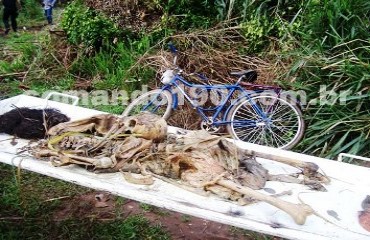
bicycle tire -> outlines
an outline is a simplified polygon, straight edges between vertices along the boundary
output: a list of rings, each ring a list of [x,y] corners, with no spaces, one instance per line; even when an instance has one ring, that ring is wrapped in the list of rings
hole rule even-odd
[[[229,112],[226,119],[232,123],[227,125],[227,129],[234,139],[282,149],[290,149],[296,145],[303,137],[305,129],[305,125],[301,110],[295,105],[289,103],[285,100],[274,96],[266,96],[260,95],[251,97],[252,101],[261,108],[272,123],[267,126],[262,124],[258,125],[258,121],[262,122],[262,118],[254,110],[251,106],[251,100],[243,99],[236,103]],[[256,126],[243,126],[238,126],[233,124],[233,121],[245,119],[248,118],[255,121]],[[267,113],[265,108],[268,104],[264,107],[262,102],[268,102],[268,100],[272,100],[275,102],[271,109],[274,111]],[[288,140],[284,139],[277,139],[278,132],[286,135],[285,138],[289,138]],[[295,116],[291,119],[286,119],[287,114],[291,113]],[[284,132],[285,125],[286,127],[288,132]],[[270,134],[272,136],[266,136],[266,133]],[[249,134],[246,136],[242,136],[242,134]],[[236,130],[237,127],[243,130]],[[252,134],[249,140],[250,133]],[[256,137],[255,134],[259,134]]]
[[[146,111],[151,112],[160,116],[166,120],[170,117],[171,112],[172,108],[172,103],[173,101],[172,96],[170,92],[166,90],[156,89],[143,94],[131,102],[126,108],[122,114],[122,116],[130,116],[140,113],[138,112]],[[163,106],[157,106],[158,100],[162,102],[164,98],[165,99],[165,103],[163,103],[164,108],[160,108]],[[142,104],[146,104],[145,108],[141,107]],[[148,99],[150,99],[152,103],[148,103]],[[150,109],[153,105],[154,109]],[[161,109],[163,111],[158,111]],[[135,108],[139,107],[139,109]],[[157,98],[160,97],[160,99]],[[153,99],[156,98],[158,99]]]

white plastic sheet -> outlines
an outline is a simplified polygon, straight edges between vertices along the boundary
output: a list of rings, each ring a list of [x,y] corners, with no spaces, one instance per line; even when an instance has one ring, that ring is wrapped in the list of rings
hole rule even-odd
[[[171,210],[259,232],[291,239],[356,239],[361,240],[370,239],[370,233],[363,229],[358,222],[358,214],[361,209],[361,203],[367,195],[370,195],[370,169],[334,161],[262,146],[235,141],[242,148],[253,149],[271,154],[283,156],[316,163],[325,174],[331,178],[332,182],[326,186],[328,192],[318,192],[309,190],[306,186],[294,184],[275,182],[268,182],[262,192],[269,195],[272,190],[276,193],[289,190],[293,190],[293,195],[280,197],[285,200],[297,203],[301,201],[311,206],[319,216],[309,216],[305,224],[301,226],[294,223],[293,219],[287,214],[272,206],[262,202],[246,206],[240,206],[234,203],[226,201],[215,196],[204,197],[167,183],[157,179],[153,185],[149,186],[134,185],[125,181],[120,173],[108,174],[94,174],[74,165],[56,168],[49,163],[28,157],[17,155],[18,149],[27,144],[26,140],[17,139],[18,144],[13,146],[9,135],[0,134],[0,162],[12,165],[35,172],[90,188],[107,191],[117,195]],[[11,110],[12,106],[40,108],[47,106],[59,109],[70,117],[75,120],[102,113],[97,111],[28,96],[21,95],[0,102],[0,114]],[[273,174],[293,173],[298,171],[289,166],[263,159],[256,159],[261,163]],[[176,133],[177,128],[170,128],[169,131]]]

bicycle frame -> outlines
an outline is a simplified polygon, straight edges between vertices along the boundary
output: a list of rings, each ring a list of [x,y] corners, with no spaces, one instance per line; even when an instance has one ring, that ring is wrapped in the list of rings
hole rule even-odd
[[[179,105],[187,102],[192,108],[196,110],[197,114],[201,119],[200,127],[205,130],[211,133],[223,132],[220,126],[224,125],[228,133],[235,139],[243,141],[281,148],[289,149],[296,145],[303,138],[305,124],[303,118],[302,113],[299,107],[299,102],[293,99],[289,92],[283,92],[281,88],[276,86],[260,85],[253,83],[257,78],[257,72],[253,70],[244,70],[237,72],[231,72],[230,75],[239,77],[235,83],[224,85],[212,85],[206,77],[197,73],[193,73],[187,76],[176,64],[177,54],[177,50],[172,46],[171,50],[174,54],[174,58],[173,67],[164,71],[161,77],[162,87],[158,89],[145,93],[133,101],[123,112],[123,116],[131,116],[141,111],[149,111],[161,116],[165,119],[169,119],[171,123],[176,119],[171,119],[171,109],[176,109]],[[205,83],[193,83],[186,78],[192,75],[197,75]]]
[[[266,115],[257,105],[245,89],[242,88],[239,83],[232,85],[209,85],[193,84],[188,82],[182,77],[177,73],[168,84],[164,85],[161,89],[162,91],[167,90],[172,93],[173,99],[173,104],[172,108],[176,109],[178,105],[178,93],[174,93],[173,88],[174,87],[180,92],[191,105],[200,115],[204,121],[215,126],[230,124],[231,122],[227,120],[227,114],[231,108],[236,103],[241,99],[245,99],[249,101],[252,107],[257,114],[264,120],[268,119]],[[207,90],[226,89],[228,92],[226,97],[222,99],[221,103],[213,108],[205,108],[198,106],[184,90],[180,85],[181,83],[187,87],[202,89]],[[231,104],[227,108],[227,103],[231,98],[231,97],[236,91],[240,91],[242,94],[242,96],[238,98],[236,102]],[[247,120],[242,120],[244,121],[232,122],[235,124],[240,124],[254,126],[256,125],[255,121]],[[226,109],[225,113],[223,117],[221,117],[222,120],[215,121],[220,114],[224,109]],[[210,119],[205,113],[209,111],[214,111],[214,112]]]

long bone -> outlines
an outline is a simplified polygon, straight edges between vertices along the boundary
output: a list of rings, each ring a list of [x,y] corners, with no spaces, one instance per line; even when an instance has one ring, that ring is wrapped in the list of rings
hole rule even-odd
[[[245,195],[245,196],[261,201],[263,201],[276,207],[284,211],[292,217],[297,224],[302,225],[305,223],[307,216],[308,216],[314,213],[314,210],[309,206],[305,204],[296,204],[285,201],[278,198],[267,195],[264,194],[245,186],[241,186],[233,182],[228,180],[220,179],[215,183],[222,186],[228,188]]]
[[[258,157],[278,162],[282,163],[301,169],[304,175],[309,178],[311,177],[318,178],[321,182],[325,183],[329,183],[330,179],[327,177],[323,175],[318,172],[319,168],[320,167],[316,164],[311,162],[306,162],[295,159],[292,158],[279,156],[272,154],[262,152],[246,150],[256,157]]]
[[[39,158],[44,157],[52,157],[51,161],[54,166],[61,166],[71,164],[77,164],[89,166],[93,166],[96,168],[113,168],[117,163],[115,156],[113,154],[111,157],[93,158],[84,157],[67,153],[55,152],[57,151],[49,150],[43,150],[34,155]]]

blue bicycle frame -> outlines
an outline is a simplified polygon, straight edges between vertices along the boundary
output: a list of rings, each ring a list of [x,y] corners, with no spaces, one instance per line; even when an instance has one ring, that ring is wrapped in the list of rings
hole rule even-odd
[[[203,120],[215,126],[230,124],[232,122],[227,121],[227,117],[228,113],[233,106],[238,103],[243,99],[248,100],[256,113],[261,117],[262,121],[266,121],[269,119],[266,115],[257,105],[246,91],[237,83],[233,85],[210,85],[192,84],[188,82],[182,77],[178,74],[175,74],[170,83],[164,85],[161,89],[163,91],[167,90],[171,93],[173,98],[173,102],[172,109],[176,109],[178,105],[178,98],[177,94],[173,90],[174,86],[189,102],[197,111],[199,113]],[[187,87],[207,90],[226,89],[228,92],[226,98],[223,98],[221,103],[213,108],[204,108],[196,105],[189,95],[186,93],[179,83],[181,83]],[[256,126],[256,122],[251,120],[246,119],[242,121],[233,121],[233,125]],[[242,92],[242,97],[237,98],[236,102],[231,104],[226,108],[227,103],[231,98],[236,91]],[[214,111],[214,112],[211,118],[211,122],[209,122],[209,119],[205,113],[210,111]],[[226,107],[224,115],[220,121],[215,121],[220,114]]]
[[[230,75],[239,77],[236,83],[225,85],[213,85],[203,76],[194,72],[190,75],[197,75],[205,83],[192,83],[188,81],[187,77],[177,65],[177,51],[175,47],[170,45],[170,48],[174,55],[174,59],[172,67],[163,72],[161,77],[162,87],[144,94],[133,101],[125,110],[123,116],[130,116],[140,111],[150,111],[163,117],[171,123],[177,124],[174,119],[170,119],[171,109],[175,110],[186,101],[197,113],[201,119],[200,127],[205,130],[211,133],[223,132],[222,126],[226,126],[226,130],[233,138],[238,140],[287,149],[291,148],[298,143],[303,136],[304,130],[304,121],[297,102],[290,103],[290,99],[284,99],[285,95],[281,88],[276,86],[269,86],[254,84],[257,79],[257,72],[253,70],[243,70],[236,72],[231,72]]]

